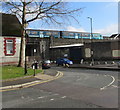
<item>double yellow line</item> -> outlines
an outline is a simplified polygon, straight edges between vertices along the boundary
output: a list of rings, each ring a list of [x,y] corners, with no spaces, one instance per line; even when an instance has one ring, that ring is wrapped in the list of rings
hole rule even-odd
[[[13,88],[1,89],[0,92],[8,91],[15,90],[23,88],[25,88],[39,84],[45,83],[51,81],[62,77],[63,75],[63,73],[59,71],[58,71],[57,75],[52,78],[51,78],[47,80],[42,81],[33,83],[34,84],[30,84],[23,86]]]

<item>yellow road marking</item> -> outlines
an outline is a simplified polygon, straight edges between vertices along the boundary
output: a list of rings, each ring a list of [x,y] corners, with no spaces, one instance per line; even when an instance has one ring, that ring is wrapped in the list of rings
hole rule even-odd
[[[39,84],[45,83],[59,78],[63,76],[63,73],[59,71],[58,70],[59,74],[57,77],[53,78],[50,79],[45,81],[39,82],[25,86],[21,87],[23,88],[18,87],[20,88],[13,88],[2,90],[0,90],[0,92],[8,91],[15,90],[25,88]]]

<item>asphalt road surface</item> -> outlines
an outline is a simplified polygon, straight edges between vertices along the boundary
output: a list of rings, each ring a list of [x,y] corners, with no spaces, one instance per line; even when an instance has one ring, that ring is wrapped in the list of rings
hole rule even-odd
[[[55,69],[60,71],[64,73],[63,77],[60,78],[46,83],[37,85],[27,88],[11,91],[7,91],[2,93],[2,104],[3,108],[118,108],[118,82],[120,81],[118,78],[118,72],[116,71],[108,71],[98,70],[82,69],[78,68],[78,69],[67,68],[57,67],[53,67],[50,69],[46,71],[49,71]]]

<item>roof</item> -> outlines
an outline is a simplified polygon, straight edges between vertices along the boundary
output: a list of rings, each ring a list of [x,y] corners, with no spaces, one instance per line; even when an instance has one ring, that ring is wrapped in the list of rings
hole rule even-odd
[[[21,24],[17,17],[16,16],[16,15],[1,13],[0,12],[0,16],[2,16],[2,20],[1,20],[0,24],[2,24],[2,36],[16,36],[17,37],[21,36],[22,33]]]
[[[56,46],[52,46],[50,47],[51,49],[56,48],[63,48],[76,47],[83,46],[85,44],[72,44],[70,45],[64,45]]]
[[[66,30],[68,31],[62,30],[55,29],[57,30],[47,29],[48,30],[44,29],[46,30],[40,29],[29,29],[29,28],[25,30],[30,31],[44,31],[57,32],[61,32],[59,31],[64,32],[76,33],[80,33],[87,34],[85,33],[90,34],[92,34],[89,32],[84,32],[78,31],[74,31]],[[101,34],[99,33],[92,33],[94,34]]]
[[[109,37],[115,39],[120,39],[120,34],[113,34]]]

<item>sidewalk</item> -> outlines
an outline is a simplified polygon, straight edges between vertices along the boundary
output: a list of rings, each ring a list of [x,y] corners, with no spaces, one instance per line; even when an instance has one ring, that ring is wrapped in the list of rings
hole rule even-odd
[[[105,64],[99,65],[101,64],[97,65],[92,65],[92,66],[88,64],[74,64],[69,66],[71,67],[69,68],[80,68],[91,69],[104,70],[109,70],[116,71],[120,71],[120,67],[119,69],[118,66],[113,64]]]
[[[62,76],[63,75],[59,72],[55,70],[51,69],[46,69],[45,71],[44,69],[44,74],[38,74],[35,76],[28,76],[21,78],[14,79],[5,81],[2,81],[2,85],[1,86],[3,87],[0,87],[0,91],[6,91],[10,89],[13,89],[14,91],[14,88],[22,88],[31,86],[37,84],[42,83],[56,79]]]

